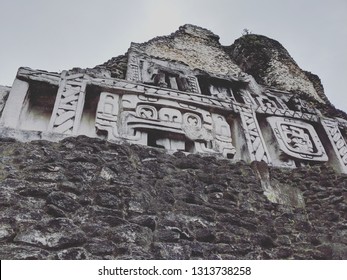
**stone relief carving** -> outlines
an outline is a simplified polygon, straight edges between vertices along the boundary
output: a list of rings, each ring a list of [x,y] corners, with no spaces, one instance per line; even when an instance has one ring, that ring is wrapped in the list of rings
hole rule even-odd
[[[100,99],[98,104],[95,122],[95,126],[98,133],[103,131],[107,132],[108,140],[112,140],[116,139],[119,135],[117,125],[119,109],[119,95],[106,92],[102,92],[100,95]]]
[[[288,101],[287,104],[292,110],[299,111],[305,113],[315,114],[317,113],[315,109],[311,108],[309,104],[305,101],[293,95]]]
[[[347,146],[346,141],[343,136],[338,126],[338,122],[332,119],[322,119],[322,124],[324,128],[327,133],[329,138],[331,141],[339,162],[340,162],[342,170],[347,173]]]
[[[128,59],[128,66],[126,75],[126,79],[130,81],[136,82],[140,81],[139,68],[138,62],[137,58],[133,55],[129,54]]]
[[[289,156],[293,158],[301,159],[311,161],[327,161],[328,159],[327,155],[323,146],[313,126],[309,124],[299,120],[292,119],[280,117],[268,117],[267,120],[270,125],[272,129],[282,152]]]
[[[121,125],[121,136],[131,141],[140,141],[138,137],[142,137],[141,141],[145,142],[147,136],[147,141],[153,133],[158,135],[154,142],[155,145],[164,147],[170,150],[186,150],[185,144],[187,140],[193,141],[195,152],[208,153],[220,153],[228,157],[232,157],[235,153],[235,149],[232,143],[230,127],[223,116],[213,114],[213,118],[208,111],[196,107],[190,108],[175,101],[166,100],[162,99],[156,100],[156,106],[151,105],[150,98],[144,98],[137,98],[139,103],[136,107],[135,112],[129,110],[122,112]],[[122,99],[127,101],[131,98],[127,96]],[[141,136],[138,132],[142,132]]]
[[[210,87],[211,96],[220,99],[224,99],[231,98],[232,94],[232,89],[230,88],[225,87],[211,84]]]
[[[178,150],[194,153],[218,154],[228,158],[244,159],[250,161],[256,160],[280,166],[294,167],[296,163],[323,162],[332,162],[325,149],[332,147],[342,171],[347,173],[347,148],[346,141],[338,128],[342,121],[335,119],[323,119],[303,101],[287,93],[263,89],[249,76],[245,76],[230,78],[213,76],[205,81],[209,94],[200,93],[199,81],[192,71],[176,62],[167,61],[135,55],[129,55],[127,80],[107,78],[93,78],[83,74],[69,75],[64,71],[62,75],[23,68],[18,72],[17,79],[6,103],[0,122],[3,126],[31,130],[35,130],[35,122],[25,122],[31,126],[17,125],[28,113],[30,108],[25,103],[32,88],[31,83],[41,83],[46,86],[33,89],[47,88],[50,93],[51,111],[38,110],[35,106],[35,114],[30,114],[31,118],[44,111],[46,120],[41,120],[40,130],[70,135],[76,135],[80,133],[113,141],[124,139],[132,143],[164,148],[173,151]],[[318,127],[327,134],[324,139],[330,139],[331,147],[321,141],[316,131]],[[270,132],[275,142],[276,149],[269,148],[273,143],[271,138],[265,136]],[[27,106],[27,108],[14,113],[15,106]],[[279,151],[284,160],[276,158]],[[34,96],[43,98],[44,94],[36,94]],[[83,129],[78,129],[83,121]],[[145,80],[148,84],[140,82]]]
[[[182,114],[179,110],[170,108],[161,108],[159,111],[159,120],[163,122],[178,123],[182,123]]]
[[[194,76],[187,76],[187,79],[190,91],[194,93],[200,93],[199,85],[196,77]]]
[[[59,88],[57,97],[48,129],[54,132],[68,134],[76,134],[81,117],[84,101],[84,94],[86,86],[86,83],[82,83],[70,81],[71,76],[70,79],[66,77],[66,72],[63,72],[61,79],[59,83]]]
[[[254,97],[257,104],[261,109],[264,113],[273,114],[280,110],[288,110],[288,108],[283,101],[279,98],[273,95],[269,92],[265,92],[263,95],[259,95]]]
[[[272,163],[268,152],[257,121],[255,114],[253,110],[249,108],[241,107],[240,110],[240,114],[248,148],[250,155],[251,161],[257,160],[258,161],[263,161],[267,163]]]
[[[158,118],[158,113],[156,108],[152,106],[148,105],[140,105],[136,108],[137,116],[141,118],[153,120],[157,120]]]
[[[139,53],[133,50],[130,50],[127,74],[126,79],[130,81],[139,81],[143,83],[165,88],[167,88],[194,93],[200,93],[199,85],[196,77],[192,75],[192,71],[185,65],[175,62],[165,61]]]
[[[216,149],[221,152],[223,156],[231,158],[235,155],[236,151],[236,150],[232,143],[231,133],[229,124],[226,121],[225,117],[220,115],[214,114],[213,115],[213,120],[215,135],[215,141]]]

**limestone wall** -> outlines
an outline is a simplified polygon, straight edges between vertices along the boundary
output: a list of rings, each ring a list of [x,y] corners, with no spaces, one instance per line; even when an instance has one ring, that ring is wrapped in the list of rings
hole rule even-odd
[[[184,155],[181,151],[171,156],[159,149],[127,144],[119,145],[96,139],[80,136],[76,138],[67,138],[57,143],[40,140],[27,143],[20,143],[8,138],[0,139],[0,259],[347,259],[347,176],[336,173],[326,166],[302,168],[294,170],[269,168],[260,162],[248,165],[243,162],[232,163],[228,160],[196,155]],[[281,205],[270,201],[276,197],[283,200]]]

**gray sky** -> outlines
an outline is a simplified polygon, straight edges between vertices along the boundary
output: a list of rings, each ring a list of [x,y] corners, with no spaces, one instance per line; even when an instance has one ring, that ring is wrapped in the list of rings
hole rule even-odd
[[[229,45],[242,35],[242,30],[246,28],[257,34],[261,34],[279,41],[289,52],[302,69],[315,73],[321,78],[327,96],[337,108],[347,111],[347,92],[343,82],[347,76],[347,0],[328,0],[324,1],[304,0],[206,0],[177,0],[173,1],[157,0],[100,0],[96,1],[84,0],[0,0],[0,85],[11,85],[19,67],[23,66],[57,72],[74,67],[93,67],[106,61],[112,57],[125,53],[132,42],[143,42],[160,35],[167,35],[175,31],[183,24],[190,23],[209,29],[221,37],[220,42],[224,45]]]

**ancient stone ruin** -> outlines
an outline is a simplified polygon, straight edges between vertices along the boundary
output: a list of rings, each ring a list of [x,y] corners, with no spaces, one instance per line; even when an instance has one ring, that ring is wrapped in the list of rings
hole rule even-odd
[[[170,51],[162,52],[136,44],[132,44],[127,54],[127,65],[124,79],[105,77],[65,71],[59,74],[25,68],[20,68],[17,75],[2,113],[0,122],[3,127],[18,130],[41,131],[49,139],[48,133],[61,134],[65,136],[75,136],[82,135],[106,139],[110,141],[124,140],[131,143],[163,148],[171,152],[180,151],[199,154],[220,155],[234,161],[263,161],[272,166],[293,168],[321,163],[327,163],[338,171],[347,173],[347,148],[346,139],[341,131],[347,128],[347,120],[327,116],[293,92],[284,91],[279,88],[258,84],[253,76],[241,71],[230,58],[224,57],[220,64],[208,57],[194,65],[184,57],[180,57],[179,53],[172,57]],[[186,32],[191,32],[202,41],[212,34],[205,30],[191,26],[185,26]],[[318,102],[326,102],[314,91],[313,85],[302,88]]]
[[[347,116],[330,103],[317,76],[301,69],[279,43],[264,36],[249,34],[238,39],[230,46],[222,46],[217,35],[208,30],[192,25],[184,25],[171,35],[158,37],[142,44],[132,43],[128,52],[93,68],[76,68],[58,73],[23,68],[19,69],[11,88],[0,85],[0,259],[347,259]]]

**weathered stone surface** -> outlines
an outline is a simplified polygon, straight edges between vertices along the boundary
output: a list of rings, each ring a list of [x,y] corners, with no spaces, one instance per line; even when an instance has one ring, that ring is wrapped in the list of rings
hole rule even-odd
[[[124,79],[126,75],[126,72],[128,60],[128,56],[125,54],[126,55],[122,55],[115,57],[114,57],[109,60],[101,65],[96,66],[97,70],[99,68],[105,68],[109,71],[110,71],[112,77],[117,78]]]
[[[265,85],[275,87],[281,90],[296,92],[304,92],[313,97],[321,102],[326,99],[319,80],[313,78],[313,74],[309,74],[301,69],[300,68],[282,45],[277,41],[261,35],[249,34],[251,35],[245,35],[235,41],[234,44],[227,48],[231,56],[241,68],[243,71],[253,75],[258,82]]]
[[[0,257],[3,260],[27,260],[48,259],[55,259],[54,254],[51,253],[45,250],[35,247],[27,246],[23,245],[3,244],[1,244]]]
[[[37,141],[23,144],[12,140],[0,143],[0,156],[2,165],[0,219],[0,258],[7,259],[250,259],[346,259],[347,250],[346,232],[347,186],[347,176],[336,173],[329,168],[316,166],[289,170],[268,167],[268,184],[286,183],[287,188],[301,193],[305,203],[298,208],[295,200],[288,200],[286,205],[270,202],[264,193],[261,181],[251,166],[241,162],[233,163],[227,160],[210,157],[187,156],[182,153],[169,155],[158,149],[126,144],[120,145],[86,137],[67,138],[59,143]],[[57,170],[49,173],[58,174],[62,181],[50,182],[44,176],[31,180],[33,174],[45,170],[50,166],[60,166]],[[74,164],[78,166],[78,172],[90,171],[89,180],[69,180],[77,177],[70,172]],[[117,176],[100,178],[102,168]],[[182,166],[182,159],[188,159],[192,164]],[[81,166],[81,162],[94,164]],[[158,162],[156,167],[148,162]],[[94,150],[103,152],[89,153]]]
[[[76,198],[74,198],[71,194],[64,192],[52,192],[47,198],[47,202],[54,205],[64,211],[71,212],[72,212],[78,209],[80,206],[78,202],[76,202]]]
[[[56,255],[55,259],[64,260],[84,260],[89,258],[89,255],[87,251],[82,247],[77,247],[75,248],[70,248],[59,251]]]
[[[0,241],[6,241],[11,240],[14,236],[14,231],[10,225],[6,223],[4,224],[0,224]]]
[[[0,118],[2,113],[2,112],[5,105],[6,101],[8,97],[8,95],[11,89],[10,87],[2,86],[0,84]]]
[[[15,242],[22,243],[30,245],[34,245],[45,248],[50,248],[54,249],[59,248],[63,248],[83,244],[85,241],[85,234],[74,225],[72,221],[68,219],[58,218],[56,219],[51,219],[47,221],[37,223],[37,224],[26,229],[20,230],[13,240]]]
[[[208,30],[193,25],[187,24],[188,25],[181,26],[178,31],[168,36],[157,37],[143,44],[133,44],[134,47],[150,55],[175,61],[180,61],[188,65],[192,69],[198,69],[216,74],[233,75],[237,75],[240,71],[240,69],[234,61],[224,51],[219,41],[219,36]]]

